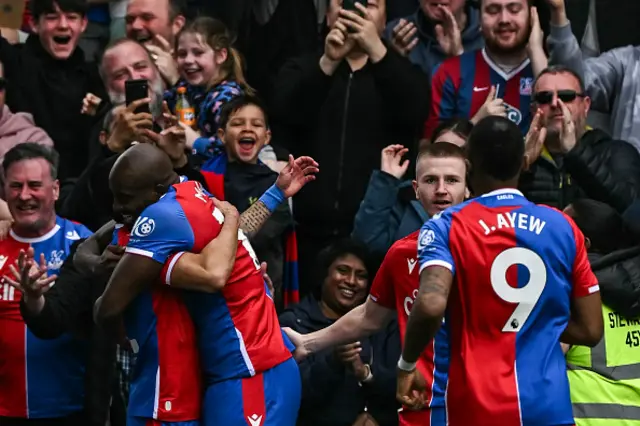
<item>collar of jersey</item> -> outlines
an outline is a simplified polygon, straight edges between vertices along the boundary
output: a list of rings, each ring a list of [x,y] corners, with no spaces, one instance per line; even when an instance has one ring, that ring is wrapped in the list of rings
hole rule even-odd
[[[516,195],[521,197],[525,196],[518,190],[514,188],[501,188],[482,195],[480,196],[483,197],[489,197],[506,194],[511,194]]]
[[[54,236],[60,229],[60,225],[56,224],[51,230],[44,235],[39,237],[33,238],[26,238],[18,236],[12,229],[9,231],[11,237],[15,240],[19,242],[26,243],[36,243],[45,241]]]

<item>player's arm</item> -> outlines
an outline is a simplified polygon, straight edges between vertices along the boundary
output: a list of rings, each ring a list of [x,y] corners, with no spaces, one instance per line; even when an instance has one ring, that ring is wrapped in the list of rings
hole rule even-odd
[[[224,214],[224,222],[218,236],[206,245],[204,249],[198,254],[183,252],[176,254],[177,259],[169,258],[165,282],[173,287],[203,292],[215,292],[221,290],[228,281],[234,266],[238,243],[238,236],[239,216],[237,210],[229,203],[213,199],[214,205]],[[175,261],[175,266],[171,266]]]
[[[406,362],[412,364],[416,362],[426,346],[435,336],[441,325],[446,309],[449,295],[453,281],[453,275],[450,269],[443,266],[434,265],[423,269],[420,275],[420,284],[419,293],[410,313],[405,334],[405,343],[402,355],[402,359]]]
[[[602,338],[603,329],[602,305],[599,291],[595,293],[587,296],[577,298],[572,301],[571,312],[571,316],[566,329],[561,336],[561,342],[571,345],[580,345],[592,347],[596,346]]]
[[[327,348],[353,342],[370,335],[384,328],[394,318],[394,311],[378,304],[370,298],[366,299],[365,303],[353,309],[343,316],[330,326],[315,332],[302,336],[304,349],[309,353],[318,352]]]
[[[573,266],[572,277],[573,285],[571,307],[571,316],[566,329],[561,336],[561,342],[571,345],[580,345],[592,347],[599,343],[603,334],[603,324],[602,307],[598,282],[590,267],[584,242],[584,236],[572,220],[568,219],[573,229],[576,243],[576,253]]]
[[[194,240],[194,234],[191,226],[183,212],[179,211],[180,207],[175,203],[164,203],[160,202],[152,205],[143,211],[133,227],[125,253],[117,265],[109,281],[103,294],[97,301],[94,307],[94,317],[97,322],[109,322],[118,317],[141,291],[157,282],[163,267],[170,255],[175,252],[191,250]]]

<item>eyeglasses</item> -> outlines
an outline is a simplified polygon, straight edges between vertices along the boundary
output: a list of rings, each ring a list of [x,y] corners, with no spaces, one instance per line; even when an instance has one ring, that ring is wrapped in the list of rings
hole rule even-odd
[[[553,102],[554,94],[557,94],[558,99],[565,103],[569,103],[573,101],[578,97],[585,97],[585,94],[577,92],[573,90],[560,90],[556,92],[550,91],[541,91],[534,94],[534,100],[537,104],[544,105],[551,104],[549,103]]]
[[[5,78],[1,77],[0,78],[0,91],[4,91],[6,88],[7,84],[7,80]]]

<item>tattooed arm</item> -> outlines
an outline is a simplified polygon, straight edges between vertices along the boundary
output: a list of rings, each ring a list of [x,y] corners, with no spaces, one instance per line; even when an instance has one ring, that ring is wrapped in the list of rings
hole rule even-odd
[[[453,281],[452,272],[447,268],[440,266],[431,266],[424,269],[420,276],[420,289],[408,319],[405,337],[405,343],[402,356],[404,360],[410,363],[416,362],[419,356],[440,328],[447,305],[448,298]]]
[[[272,212],[267,207],[262,201],[257,201],[243,213],[240,216],[240,228],[250,240],[257,232],[258,232],[270,216]]]

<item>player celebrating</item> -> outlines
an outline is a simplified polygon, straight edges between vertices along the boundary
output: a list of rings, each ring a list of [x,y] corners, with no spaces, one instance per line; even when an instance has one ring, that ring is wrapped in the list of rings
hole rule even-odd
[[[598,283],[587,260],[583,236],[571,219],[558,210],[530,203],[516,188],[525,155],[521,133],[516,125],[503,117],[489,117],[479,122],[473,130],[468,141],[468,153],[471,164],[470,184],[480,197],[451,208],[427,222],[421,230],[419,240],[420,290],[408,320],[403,353],[398,364],[398,399],[411,407],[418,402],[414,391],[421,388],[421,373],[415,369],[418,357],[440,327],[446,311],[450,340],[450,366],[446,400],[447,412],[449,426],[519,425],[554,426],[574,424],[564,358],[559,342],[592,346],[599,343],[603,330]]]
[[[349,343],[384,328],[397,312],[402,339],[409,312],[418,291],[417,245],[418,235],[418,230],[395,243],[389,250],[374,280],[369,297],[365,303],[352,310],[327,328],[303,336],[287,327],[285,331],[296,345],[295,357],[299,359],[329,347]],[[444,142],[430,145],[418,155],[416,167],[417,180],[413,182],[417,198],[431,217],[445,209],[440,206],[456,205],[464,201],[466,189],[466,160],[463,150],[454,144]],[[428,426],[446,426],[444,403],[448,365],[448,348],[446,332],[443,327],[431,344],[420,356],[417,367],[429,384],[425,397],[428,409],[416,411],[402,409],[399,414],[399,425]]]
[[[166,282],[204,291],[219,291],[213,294],[184,292],[183,297],[196,326],[205,381],[207,386],[202,421],[206,425],[241,425],[250,424],[294,426],[297,415],[300,395],[299,372],[284,342],[272,300],[268,297],[260,266],[244,233],[237,231],[235,259],[228,283],[203,288],[211,278],[210,267],[221,259],[206,255],[208,243],[218,236],[224,224],[224,215],[216,208],[214,200],[195,182],[178,183],[169,162],[160,162],[150,170],[129,159],[139,150],[149,150],[136,146],[127,151],[115,165],[110,177],[112,186],[144,181],[145,185],[129,185],[129,202],[122,210],[137,219],[125,254],[115,270],[102,298],[97,303],[97,316],[104,319],[119,314],[146,284],[161,276]],[[302,188],[318,170],[315,162],[307,156],[289,162],[276,183],[251,209],[254,213],[244,220],[262,224],[279,204]],[[203,256],[186,255],[169,258],[171,254],[181,251],[201,252]]]

